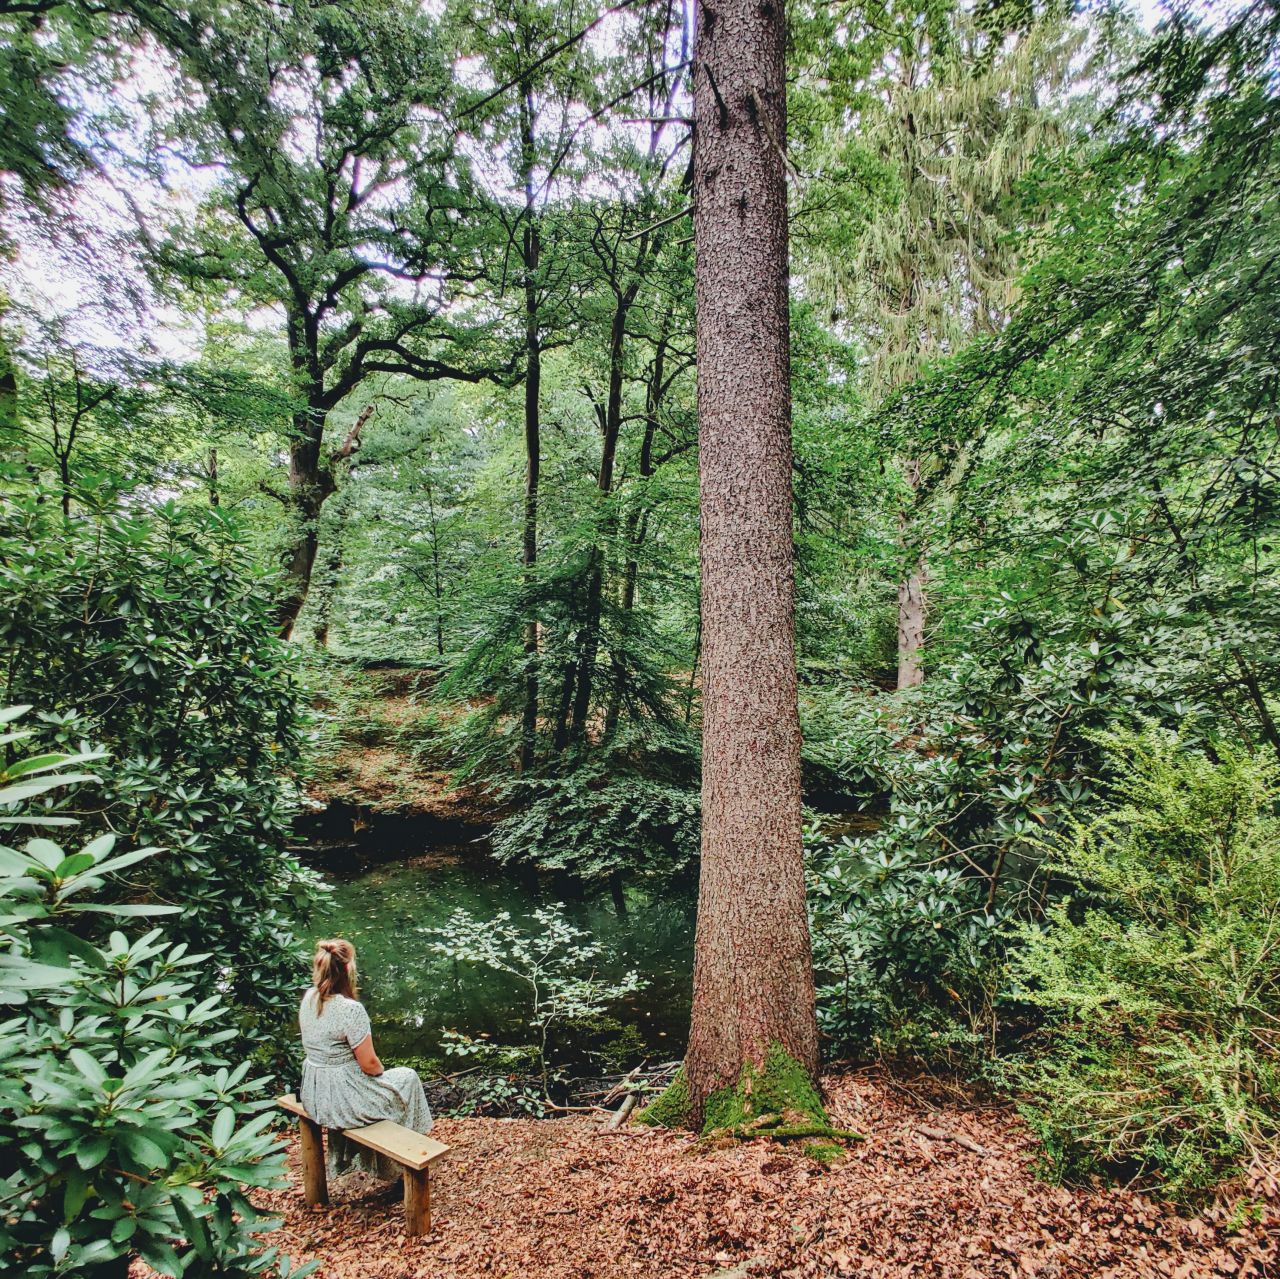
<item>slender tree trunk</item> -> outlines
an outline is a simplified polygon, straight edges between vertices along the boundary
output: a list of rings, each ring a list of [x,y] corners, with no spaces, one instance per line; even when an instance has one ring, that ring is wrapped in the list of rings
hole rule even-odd
[[[926,619],[925,583],[927,579],[927,567],[922,555],[906,579],[899,583],[898,593],[897,648],[898,663],[897,688],[902,689],[920,686],[923,682],[923,670],[920,664],[920,652],[923,647]],[[907,465],[906,474],[908,486],[914,495],[919,483],[919,464],[914,460]],[[899,516],[899,545],[905,549],[908,540],[910,519],[905,509]]]
[[[18,425],[18,387],[17,372],[2,332],[0,334],[0,430],[12,429]],[[0,304],[0,316],[3,316],[3,304]]]
[[[620,918],[624,918],[629,914],[626,902],[624,880],[621,871],[615,870],[609,874],[609,887],[616,914]]]
[[[923,684],[923,671],[918,657],[923,646],[926,612],[924,567],[922,563],[898,588],[898,661],[897,688],[903,689]]]
[[[520,761],[521,772],[529,770],[535,761],[539,692],[539,626],[533,600],[537,554],[538,503],[540,475],[540,412],[541,344],[537,282],[541,246],[534,202],[534,149],[532,92],[526,88],[521,102],[522,162],[525,193],[525,222],[523,240],[526,369],[524,415],[526,474],[524,495],[522,560],[527,612],[524,631],[525,672]]]
[[[575,677],[578,667],[576,661],[568,660],[564,664],[559,700],[553,730],[552,745],[554,753],[559,754],[566,748],[569,742],[569,715],[573,699]]]
[[[609,381],[603,420],[601,460],[597,480],[597,489],[605,506],[600,531],[590,556],[584,622],[581,633],[571,725],[571,737],[575,739],[585,734],[594,684],[595,665],[599,648],[603,600],[604,568],[604,548],[613,538],[616,526],[611,504],[615,463],[623,410],[624,354],[626,321],[639,286],[635,282],[618,296],[611,327]]]
[[[642,487],[653,474],[653,445],[658,427],[658,418],[662,395],[667,340],[664,336],[656,345],[646,396],[645,428],[640,451],[638,472]],[[642,491],[640,499],[633,505],[626,522],[624,536],[627,553],[620,610],[625,621],[634,609],[638,581],[639,551],[647,532],[648,515],[647,496]],[[621,687],[624,676],[620,663],[614,661],[614,687],[611,691],[604,730],[606,740],[616,731],[621,709]]]
[[[64,520],[69,522],[72,498],[69,452],[60,454],[58,458],[59,474],[61,493],[61,504]]]
[[[783,148],[786,139],[785,16],[777,0],[705,0],[699,5],[694,84],[696,131],[694,168],[703,649],[702,851],[691,1032],[685,1067],[695,1125],[711,1092],[737,1081],[745,1063],[761,1065],[774,1042],[814,1074],[818,1057],[811,951],[806,913],[801,834],[800,748],[795,653],[789,357],[787,210]]]
[[[434,490],[428,473],[425,484],[431,533],[432,565],[432,592],[435,610],[435,635],[438,656],[443,657],[445,650],[443,620],[443,582],[440,551],[439,526],[434,503]]]
[[[645,428],[640,451],[638,471],[642,486],[654,474],[653,447],[659,425],[659,417],[663,395],[667,339],[665,336],[657,342],[646,392]],[[628,554],[624,577],[622,607],[624,612],[630,612],[634,606],[638,574],[638,555],[647,528],[648,506],[643,498],[635,505],[629,516],[626,529],[626,542]]]

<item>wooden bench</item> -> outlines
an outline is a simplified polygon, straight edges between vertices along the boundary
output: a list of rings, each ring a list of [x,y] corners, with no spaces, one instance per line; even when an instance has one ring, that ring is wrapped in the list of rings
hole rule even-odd
[[[422,1135],[391,1121],[381,1121],[368,1126],[344,1130],[344,1137],[390,1159],[404,1168],[404,1201],[407,1233],[415,1237],[430,1232],[430,1164],[448,1152],[450,1147],[428,1136]],[[322,1129],[308,1114],[295,1095],[290,1094],[277,1099],[277,1106],[296,1116],[299,1122],[305,1201],[313,1206],[329,1203]]]

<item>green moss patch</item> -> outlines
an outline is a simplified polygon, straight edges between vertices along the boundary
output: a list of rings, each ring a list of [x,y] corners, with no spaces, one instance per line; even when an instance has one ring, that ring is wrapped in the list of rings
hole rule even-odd
[[[762,1068],[747,1064],[736,1085],[716,1091],[706,1101],[702,1131],[703,1137],[742,1140],[765,1137],[778,1141],[801,1141],[803,1152],[822,1163],[829,1163],[845,1154],[840,1142],[864,1139],[858,1132],[834,1128],[829,1122],[816,1087],[802,1067],[776,1043],[769,1048]],[[636,1115],[636,1121],[650,1126],[689,1130],[692,1107],[688,1086],[682,1068],[666,1089]]]
[[[815,1151],[814,1157],[829,1161],[842,1151],[835,1141],[863,1139],[861,1134],[832,1127],[815,1085],[801,1065],[776,1043],[769,1047],[763,1067],[745,1066],[736,1085],[719,1090],[708,1097],[704,1110],[703,1136],[727,1135],[741,1140],[764,1136],[778,1141],[824,1139],[805,1147]]]
[[[833,1163],[847,1153],[843,1147],[832,1142],[809,1142],[802,1146],[802,1152],[808,1157],[824,1165]]]
[[[665,1127],[675,1129],[689,1129],[690,1096],[682,1067],[666,1089],[636,1115],[636,1122],[655,1127]]]

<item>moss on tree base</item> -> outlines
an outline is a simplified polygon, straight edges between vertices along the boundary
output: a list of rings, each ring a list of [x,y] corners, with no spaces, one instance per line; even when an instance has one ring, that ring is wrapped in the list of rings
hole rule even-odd
[[[858,1132],[832,1127],[815,1086],[801,1065],[778,1044],[769,1047],[763,1067],[746,1064],[736,1085],[720,1089],[706,1099],[702,1136],[747,1140],[764,1137],[780,1141],[803,1140],[805,1154],[826,1163],[844,1153],[838,1142],[864,1139]],[[683,1068],[664,1092],[640,1112],[636,1121],[647,1124],[688,1130],[692,1105]]]
[[[682,1067],[676,1074],[666,1089],[636,1115],[636,1122],[655,1127],[665,1127],[675,1129],[689,1129],[690,1098]]]

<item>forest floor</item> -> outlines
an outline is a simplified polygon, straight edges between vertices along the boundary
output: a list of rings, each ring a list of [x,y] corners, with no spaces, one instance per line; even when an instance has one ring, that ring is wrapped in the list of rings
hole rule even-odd
[[[798,1152],[762,1140],[713,1148],[688,1136],[630,1126],[608,1135],[589,1117],[553,1120],[441,1119],[433,1134],[454,1148],[433,1172],[433,1234],[417,1240],[404,1236],[401,1204],[360,1196],[361,1186],[335,1185],[329,1210],[306,1209],[300,1197],[295,1148],[290,1150],[291,1189],[262,1195],[262,1204],[285,1219],[273,1242],[294,1257],[319,1258],[321,1279],[743,1279],[860,1276],[869,1279],[1016,1277],[1115,1279],[1161,1276],[1183,1279],[1280,1275],[1280,1218],[1275,1181],[1252,1187],[1264,1217],[1240,1226],[1226,1207],[1191,1218],[1125,1189],[1069,1190],[1048,1185],[1034,1177],[1035,1143],[1010,1108],[937,1101],[870,1070],[825,1080],[832,1121],[866,1134],[843,1161],[825,1168]]]

